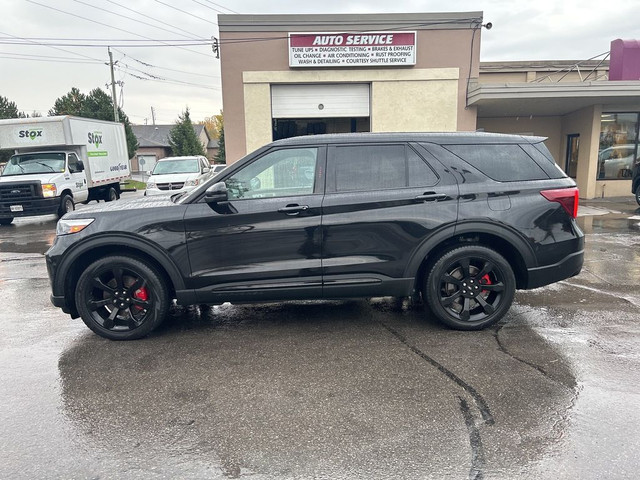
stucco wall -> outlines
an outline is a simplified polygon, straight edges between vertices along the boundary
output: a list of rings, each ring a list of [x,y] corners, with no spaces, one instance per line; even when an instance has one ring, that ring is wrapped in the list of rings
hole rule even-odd
[[[278,84],[317,83],[371,83],[371,130],[375,132],[414,131],[455,131],[458,124],[458,104],[457,100],[458,80],[458,70],[453,68],[445,69],[363,69],[356,71],[333,70],[328,72],[306,71],[247,72],[243,75],[244,89],[244,130],[246,134],[246,153],[250,152],[271,141],[272,134],[270,85],[274,83]]]
[[[265,31],[221,31],[221,72],[225,121],[225,145],[228,164],[236,161],[251,149],[264,144],[267,139],[265,124],[266,112],[256,112],[260,108],[268,108],[264,97],[265,87],[247,86],[244,75],[251,72],[261,72],[304,73],[311,83],[333,81],[337,73],[352,82],[359,74],[374,71],[368,68],[348,69],[291,69],[288,64],[288,46],[286,33]],[[408,95],[400,101],[401,108],[385,107],[383,102],[381,111],[391,115],[390,119],[379,118],[378,129],[390,127],[397,122],[405,122],[402,109],[408,104],[415,108],[413,101],[431,103],[422,107],[423,114],[429,119],[428,109],[440,109],[449,112],[454,101],[456,110],[454,130],[473,131],[476,127],[476,107],[466,108],[466,89],[468,77],[478,78],[480,42],[480,30],[476,31],[472,49],[472,29],[465,28],[446,30],[417,30],[416,66],[412,67],[388,67],[385,72],[400,72],[408,75],[417,70],[430,70],[453,69],[457,71],[454,90],[451,85],[430,85],[425,93],[412,98]],[[414,125],[404,125],[410,130],[418,130],[431,124],[436,130],[451,129],[451,116],[436,124],[417,115],[412,117],[421,123]],[[331,25],[317,26],[299,24],[291,27],[290,31],[332,31]],[[382,86],[379,91],[392,91],[397,100],[402,91],[398,88]],[[252,37],[260,37],[260,42],[238,41]],[[446,93],[456,98],[442,98],[438,96]],[[271,125],[269,127],[268,141],[271,141]],[[247,126],[256,129],[248,133]],[[371,124],[373,129],[376,121],[372,118]],[[244,118],[248,112],[253,118]],[[270,98],[268,112],[270,116]],[[254,105],[253,101],[262,102]]]
[[[490,118],[478,118],[478,129],[483,128],[485,132],[520,134],[532,134],[538,136],[549,137],[545,144],[559,165],[564,169],[564,150],[562,150],[562,119],[558,116],[550,116],[548,117],[512,117]]]
[[[564,116],[562,122],[562,148],[566,150],[567,134],[580,134],[580,141],[578,155],[577,175],[576,182],[580,190],[580,197],[588,199],[603,195],[601,191],[596,191],[596,183],[623,184],[627,181],[616,181],[596,182],[598,165],[597,160],[599,145],[600,122],[602,110],[601,106],[596,105],[585,108]],[[610,197],[619,187],[613,186],[612,190],[605,192]]]

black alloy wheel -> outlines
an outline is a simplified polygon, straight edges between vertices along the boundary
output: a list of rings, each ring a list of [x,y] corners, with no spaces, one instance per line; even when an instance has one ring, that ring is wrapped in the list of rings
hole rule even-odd
[[[453,328],[463,330],[478,330],[494,324],[501,319],[511,306],[515,291],[515,276],[508,262],[499,254],[493,250],[482,246],[468,245],[456,248],[444,253],[434,264],[425,282],[425,294],[428,308],[440,321]]]
[[[114,340],[127,340],[136,339],[146,336],[163,322],[168,314],[170,301],[167,287],[162,275],[151,266],[136,258],[125,256],[107,256],[96,261],[87,267],[80,277],[76,289],[75,298],[77,309],[86,325],[99,335]]]
[[[635,198],[638,205],[640,205],[640,182],[636,188],[635,193]]]

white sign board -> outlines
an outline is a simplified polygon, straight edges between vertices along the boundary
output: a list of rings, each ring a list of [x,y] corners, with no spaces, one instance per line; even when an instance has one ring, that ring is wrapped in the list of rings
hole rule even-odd
[[[289,33],[289,67],[356,67],[369,66],[373,67],[390,66],[408,66],[416,64],[416,32],[398,31],[384,31],[380,32],[354,33]]]

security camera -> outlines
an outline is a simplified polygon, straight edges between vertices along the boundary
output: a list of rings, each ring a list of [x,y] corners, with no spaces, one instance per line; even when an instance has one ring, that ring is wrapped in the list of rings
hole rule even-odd
[[[483,25],[487,30],[490,30],[492,27],[493,26],[491,22],[487,22],[487,23]]]

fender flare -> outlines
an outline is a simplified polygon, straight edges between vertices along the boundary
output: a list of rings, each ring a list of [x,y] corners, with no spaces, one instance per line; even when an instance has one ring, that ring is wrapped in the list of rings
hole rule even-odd
[[[464,221],[456,225],[452,224],[447,225],[428,237],[414,252],[406,267],[404,274],[405,278],[416,277],[421,266],[424,261],[432,251],[445,242],[458,236],[470,234],[486,234],[498,237],[511,245],[514,249],[522,258],[524,265],[527,269],[537,266],[536,258],[531,244],[517,232],[501,224],[492,222],[488,224],[486,219],[482,221]]]
[[[92,250],[103,247],[121,246],[140,251],[154,259],[164,270],[173,284],[175,290],[185,290],[185,284],[184,279],[179,269],[174,261],[167,252],[163,250],[154,243],[139,237],[122,233],[113,233],[113,234],[90,237],[76,244],[65,254],[58,267],[55,281],[57,288],[54,290],[64,292],[66,280],[77,259]]]

